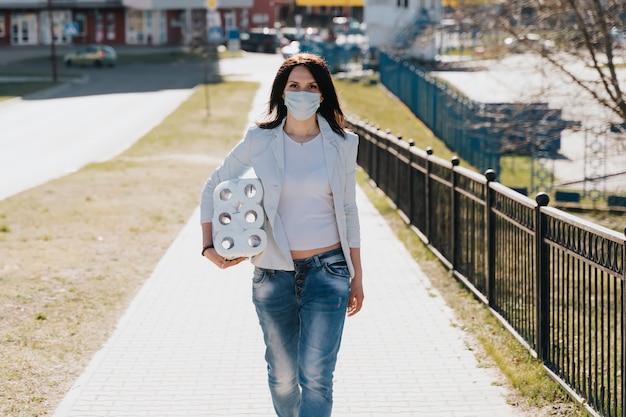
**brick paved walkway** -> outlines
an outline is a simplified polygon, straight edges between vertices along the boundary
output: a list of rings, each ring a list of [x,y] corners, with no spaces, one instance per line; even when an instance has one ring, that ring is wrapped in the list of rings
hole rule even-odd
[[[189,221],[127,311],[114,334],[77,381],[56,412],[55,417],[140,416],[176,417],[181,416],[273,416],[266,383],[262,338],[251,300],[251,265],[247,262],[222,272],[198,255],[198,247],[201,237],[197,212]],[[358,192],[363,240],[362,252],[366,295],[364,309],[356,316],[348,319],[336,374],[334,416],[434,416],[501,417],[522,415],[505,403],[505,390],[494,384],[497,378],[494,370],[481,367],[465,343],[466,336],[454,323],[453,315],[424,274],[363,194]]]

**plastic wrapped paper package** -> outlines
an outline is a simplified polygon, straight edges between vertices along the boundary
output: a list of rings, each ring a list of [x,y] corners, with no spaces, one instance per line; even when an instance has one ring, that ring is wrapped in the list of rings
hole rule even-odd
[[[261,182],[255,178],[243,178],[223,182],[216,187],[214,191],[213,240],[216,251],[226,259],[234,259],[240,257],[250,257],[261,253],[267,245],[267,236],[263,228],[265,214],[261,205],[263,194]]]

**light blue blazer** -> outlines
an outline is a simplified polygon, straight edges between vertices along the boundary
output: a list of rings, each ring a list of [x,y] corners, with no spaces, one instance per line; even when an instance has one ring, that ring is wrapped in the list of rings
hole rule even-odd
[[[251,259],[254,265],[263,268],[281,270],[293,270],[294,266],[284,228],[278,212],[278,205],[283,184],[284,168],[284,119],[280,126],[273,129],[264,129],[254,126],[248,129],[244,137],[231,151],[207,181],[202,192],[200,208],[201,223],[211,222],[213,215],[213,191],[221,182],[242,177],[252,168],[263,185],[263,207],[266,215],[264,226],[268,239],[265,250]],[[338,228],[341,246],[345,255],[351,275],[354,276],[354,269],[350,256],[350,248],[360,247],[360,230],[356,198],[356,161],[358,145],[358,135],[348,131],[345,138],[333,131],[326,120],[318,115],[318,122],[321,132]]]

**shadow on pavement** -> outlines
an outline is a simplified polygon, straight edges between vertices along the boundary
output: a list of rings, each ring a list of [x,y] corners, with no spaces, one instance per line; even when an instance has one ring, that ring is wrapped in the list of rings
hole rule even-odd
[[[57,50],[57,61],[56,70],[58,85],[48,89],[24,96],[22,100],[37,100],[112,94],[148,92],[176,89],[188,89],[204,83],[213,83],[220,80],[218,60],[205,59],[197,55],[186,53],[180,48],[145,48],[122,47],[118,48],[118,63],[114,68],[104,67],[65,67],[62,62],[62,56],[72,48],[62,47]],[[0,74],[18,74],[21,78],[30,76],[35,80],[47,79],[52,82],[54,71],[50,50],[44,47],[22,48],[12,47],[10,48],[0,48]]]

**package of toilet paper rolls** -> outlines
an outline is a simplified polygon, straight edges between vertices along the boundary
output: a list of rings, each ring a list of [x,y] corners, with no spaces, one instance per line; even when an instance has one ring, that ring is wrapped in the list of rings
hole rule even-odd
[[[261,253],[267,245],[267,236],[263,228],[265,215],[261,204],[263,195],[262,183],[256,178],[241,178],[220,183],[215,189],[213,195],[214,203],[213,226],[213,244],[218,254],[227,259],[233,259],[241,257],[250,257]]]

